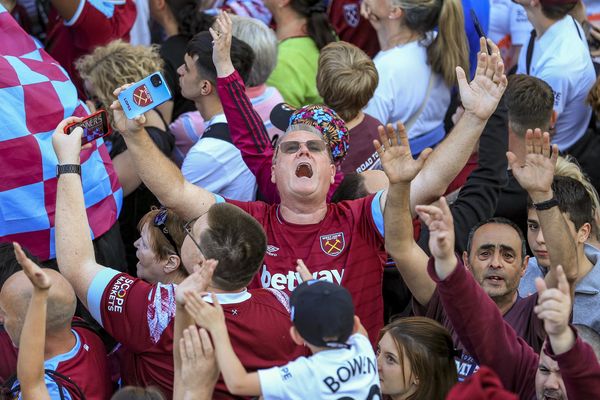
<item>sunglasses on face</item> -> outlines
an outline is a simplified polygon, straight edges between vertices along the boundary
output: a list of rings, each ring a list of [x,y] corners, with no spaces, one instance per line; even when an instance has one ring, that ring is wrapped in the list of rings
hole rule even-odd
[[[278,147],[282,153],[287,154],[294,154],[300,150],[302,144],[304,144],[310,153],[319,153],[323,152],[327,150],[327,144],[322,140],[309,140],[305,142],[294,141],[290,141],[280,142]]]
[[[176,254],[180,256],[177,245],[175,241],[169,232],[169,230],[166,225],[168,215],[167,210],[163,208],[158,212],[154,218],[153,224],[156,228],[160,229],[163,234],[168,241],[174,249]]]

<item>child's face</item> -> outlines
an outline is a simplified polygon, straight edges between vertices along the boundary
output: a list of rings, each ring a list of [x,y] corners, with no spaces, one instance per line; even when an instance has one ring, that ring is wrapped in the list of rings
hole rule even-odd
[[[397,345],[389,333],[385,333],[378,344],[377,353],[377,359],[381,390],[384,395],[395,396],[400,395],[404,396],[412,394],[416,390],[417,386],[416,381],[413,376],[410,363],[404,354],[400,356]]]

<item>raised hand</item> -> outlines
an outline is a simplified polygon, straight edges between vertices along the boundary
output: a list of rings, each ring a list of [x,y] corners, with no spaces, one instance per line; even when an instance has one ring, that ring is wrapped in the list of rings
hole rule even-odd
[[[550,138],[547,132],[542,133],[540,129],[536,127],[535,131],[527,130],[526,135],[526,143],[527,153],[524,165],[518,165],[516,155],[511,152],[507,153],[508,162],[513,174],[519,183],[530,195],[534,203],[551,199],[551,186],[554,175],[554,171],[558,157],[558,147],[555,145],[550,146]]]
[[[185,292],[185,309],[198,325],[205,328],[210,332],[221,327],[225,326],[225,321],[224,312],[215,294],[212,294],[213,305],[210,304],[203,300],[199,292]]]
[[[493,52],[489,56],[487,52],[486,39],[480,37],[480,51],[478,55],[476,72],[472,81],[468,83],[465,71],[461,67],[457,67],[456,71],[461,101],[466,113],[468,113],[482,120],[487,120],[494,112],[507,86],[507,79],[504,73],[504,65],[501,58],[499,49],[491,40],[487,39],[487,43]]]
[[[296,270],[299,274],[303,282],[308,281],[314,279],[310,271],[304,263],[302,259],[298,259],[297,261],[297,265]]]
[[[416,211],[421,219],[428,227],[430,236],[429,243],[429,247],[432,255],[438,260],[451,261],[451,264],[456,264],[454,251],[455,245],[455,236],[452,215],[445,198],[441,197],[439,201],[439,207],[432,205],[422,205],[416,206]]]
[[[214,26],[208,29],[213,39],[213,61],[218,77],[226,77],[235,71],[231,60],[230,53],[232,38],[232,22],[228,14],[224,12],[220,12],[213,25]]]
[[[570,293],[570,288],[565,274],[563,268],[559,265],[556,272],[558,283],[558,287],[549,289],[542,278],[537,278],[535,283],[538,294],[538,305],[534,307],[534,311],[540,319],[544,321],[545,330],[549,337],[554,351],[558,354],[569,349],[569,342],[574,342],[574,335],[569,325],[569,320],[572,308],[572,303]],[[568,347],[566,350],[562,347]]]
[[[64,134],[64,128],[68,125],[75,122],[80,122],[83,118],[75,117],[69,117],[59,123],[52,136],[52,144],[59,164],[80,164],[80,153],[82,148],[81,143],[81,139],[83,132],[83,128],[76,128],[69,134]]]
[[[26,255],[19,244],[13,241],[14,250],[16,258],[20,266],[22,267],[25,274],[29,279],[35,288],[39,290],[48,290],[51,286],[51,281],[48,275],[36,264],[30,259]]]
[[[429,148],[423,150],[417,160],[413,159],[405,127],[402,123],[397,123],[397,132],[390,123],[386,127],[380,126],[378,128],[380,140],[373,140],[374,146],[379,155],[383,169],[391,184],[411,182],[415,176],[419,173],[432,150]]]
[[[209,388],[214,386],[219,376],[219,368],[216,361],[215,352],[210,338],[206,330],[192,325],[183,331],[183,336],[179,344],[182,364],[181,371],[182,382],[187,398],[197,398]]]
[[[113,112],[113,121],[116,128],[122,136],[134,135],[142,131],[146,122],[145,114],[140,115],[131,120],[127,118],[123,111],[120,101],[116,100],[111,104],[110,108]],[[130,87],[133,83],[123,85],[115,90],[112,94],[116,97],[124,90]]]
[[[198,293],[206,292],[208,287],[211,283],[213,274],[218,264],[218,261],[213,259],[208,259],[200,265],[196,266],[194,272],[185,279],[176,287],[175,292],[176,302],[182,305],[185,304],[186,299],[185,293],[189,292]]]

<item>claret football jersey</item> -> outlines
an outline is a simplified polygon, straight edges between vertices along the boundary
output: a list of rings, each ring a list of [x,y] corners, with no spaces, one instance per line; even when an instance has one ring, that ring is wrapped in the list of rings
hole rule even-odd
[[[380,330],[383,326],[382,280],[384,263],[388,260],[384,249],[383,230],[383,218],[380,206],[381,191],[376,194],[360,199],[329,204],[325,218],[317,224],[303,225],[292,224],[284,220],[277,204],[271,205],[261,202],[243,202],[227,200],[250,214],[261,223],[266,232],[268,245],[264,263],[250,287],[271,288],[289,293],[297,287],[300,280],[296,270],[296,259],[302,259],[315,278],[327,280],[346,287],[352,295],[356,313],[367,331],[372,344],[376,341]],[[223,201],[223,197],[217,196],[217,201]]]
[[[176,307],[175,296],[175,284],[151,284],[107,267],[96,275],[88,291],[88,308],[96,320],[117,340],[124,346],[121,352],[121,373],[124,384],[144,386],[153,385],[159,387],[168,398],[172,397],[174,370],[172,353],[173,349],[174,319]],[[293,342],[289,334],[291,323],[289,312],[289,300],[285,293],[273,289],[244,290],[238,293],[216,294],[225,312],[226,321],[233,348],[244,366],[250,371],[284,364],[304,354],[305,350]],[[214,399],[236,399],[228,392],[221,379],[215,388]]]

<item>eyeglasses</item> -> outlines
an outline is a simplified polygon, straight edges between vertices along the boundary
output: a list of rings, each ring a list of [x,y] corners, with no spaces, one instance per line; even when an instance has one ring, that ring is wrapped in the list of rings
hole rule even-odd
[[[201,217],[197,217],[187,222],[184,226],[183,224],[183,228],[185,232],[189,237],[198,249],[202,256],[206,258],[199,243],[194,238],[192,232],[192,228],[193,224]]]
[[[305,142],[294,141],[290,141],[280,142],[278,147],[283,153],[288,154],[293,154],[297,152],[304,143],[310,153],[319,153],[323,152],[327,150],[327,144],[322,140],[309,140]]]
[[[167,209],[161,208],[154,218],[153,225],[161,230],[165,237],[175,250],[176,255],[180,256],[177,245],[175,241],[169,232],[169,230],[166,225],[168,215],[167,213]]]

